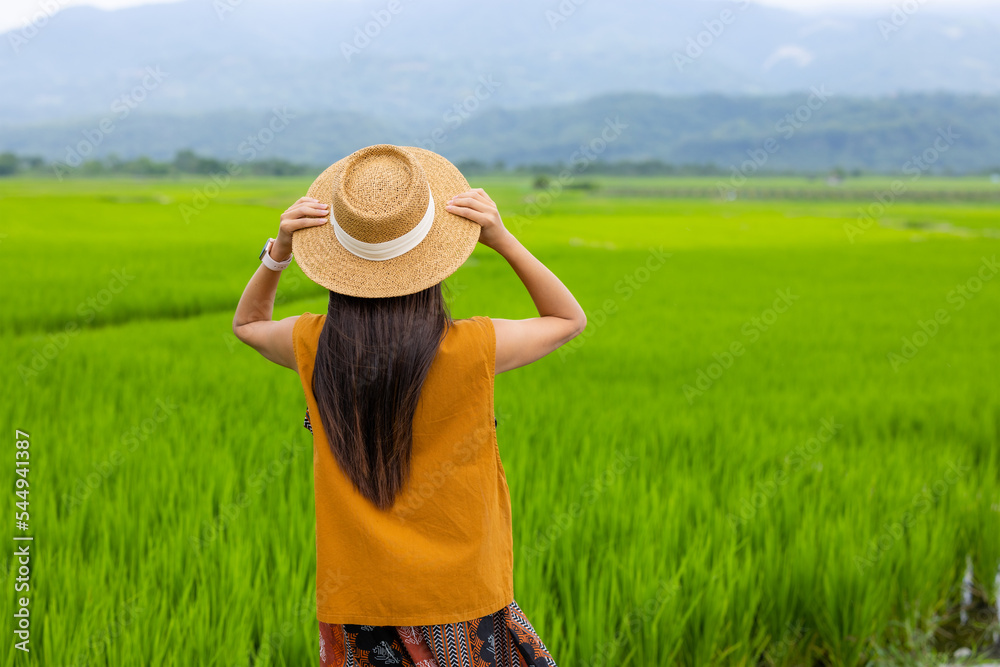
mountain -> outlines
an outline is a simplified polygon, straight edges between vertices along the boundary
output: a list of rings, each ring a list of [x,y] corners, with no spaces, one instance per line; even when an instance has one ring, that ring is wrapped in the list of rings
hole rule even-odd
[[[954,125],[960,137],[933,164],[935,170],[971,171],[995,167],[1000,149],[1000,12],[973,11],[911,3],[915,10],[793,12],[737,1],[635,0],[625,3],[572,0],[439,1],[426,5],[407,0],[188,0],[112,11],[77,6],[60,11],[42,25],[4,34],[10,48],[0,49],[0,148],[70,163],[111,154],[168,158],[184,147],[230,161],[264,156],[322,165],[368,144],[383,142],[427,146],[453,159],[504,160],[507,164],[570,161],[581,145],[598,137],[609,118],[629,125],[601,155],[602,159],[658,159],[674,163],[738,164],[770,138],[780,138],[780,149],[768,158],[768,169],[859,168],[898,172],[912,156],[927,150],[939,130]]]
[[[579,0],[487,0],[475,3],[453,0],[422,4],[407,0],[284,0],[190,0],[111,11],[76,6],[62,10],[37,29],[15,30],[3,35],[10,48],[0,49],[0,124],[9,126],[101,116],[124,104],[139,114],[195,115],[208,113],[259,112],[281,105],[302,113],[323,110],[415,120],[440,119],[453,105],[472,99],[479,109],[520,109],[573,103],[612,93],[778,95],[824,85],[837,96],[887,95],[917,92],[1000,93],[1000,18],[995,11],[976,14],[922,6],[912,14],[795,13],[744,2],[693,2],[678,0],[634,0],[625,4]],[[486,78],[499,84],[486,94],[480,82]]]
[[[0,146],[23,155],[35,154],[73,166],[80,159],[115,153],[124,158],[146,155],[160,160],[171,158],[178,148],[193,148],[200,153],[240,164],[255,159],[282,158],[298,163],[326,165],[363,146],[382,143],[424,146],[455,161],[476,160],[490,164],[500,159],[509,165],[562,162],[568,165],[581,157],[581,146],[593,146],[593,157],[608,161],[657,159],[674,164],[712,164],[727,169],[756,160],[745,169],[792,170],[822,171],[834,167],[900,173],[922,160],[921,173],[1000,171],[1000,97],[942,94],[911,94],[879,99],[831,96],[821,86],[814,91],[777,96],[736,97],[713,94],[680,97],[649,94],[611,94],[576,103],[518,109],[487,109],[462,116],[453,110],[443,117],[409,120],[397,115],[380,115],[351,112],[296,112],[280,108],[271,111],[217,112],[189,116],[146,113],[115,121],[106,133],[100,129],[109,116],[68,123],[0,128]]]

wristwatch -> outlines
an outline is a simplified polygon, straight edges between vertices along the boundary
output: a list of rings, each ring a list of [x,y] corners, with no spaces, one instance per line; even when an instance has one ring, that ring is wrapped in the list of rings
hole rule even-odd
[[[259,258],[266,267],[274,271],[282,271],[290,265],[293,257],[289,257],[287,260],[279,262],[274,260],[269,253],[271,246],[276,239],[272,238],[268,238],[261,253]]]

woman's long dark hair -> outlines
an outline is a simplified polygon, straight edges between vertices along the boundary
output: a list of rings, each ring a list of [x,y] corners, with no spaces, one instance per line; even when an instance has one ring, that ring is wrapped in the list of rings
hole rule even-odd
[[[313,391],[331,451],[342,469],[360,493],[381,509],[390,508],[408,476],[412,449],[412,424],[421,389],[440,344],[452,321],[440,284],[411,295],[383,298],[358,298],[330,292],[327,318],[319,338],[313,377]]]

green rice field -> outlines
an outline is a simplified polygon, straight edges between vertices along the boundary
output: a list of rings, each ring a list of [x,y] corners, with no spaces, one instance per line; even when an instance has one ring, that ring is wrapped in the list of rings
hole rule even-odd
[[[508,227],[569,286],[589,315],[582,336],[537,364],[497,376],[495,396],[500,448],[512,498],[515,548],[515,596],[561,667],[633,666],[933,664],[962,646],[986,656],[997,637],[1000,529],[1000,200],[901,199],[873,206],[891,180],[855,183],[855,200],[665,197],[665,188],[715,188],[716,180],[592,178],[594,189],[535,190],[529,177],[470,178],[498,201]],[[4,665],[318,665],[311,434],[302,426],[305,404],[299,378],[243,345],[231,333],[232,312],[282,211],[304,192],[312,179],[237,180],[220,186],[209,180],[0,180],[0,326],[6,463],[1,466],[9,537],[29,535],[4,550]],[[531,317],[535,312],[526,291],[500,256],[482,246],[448,282],[453,316]],[[282,278],[274,317],[326,311],[326,293],[292,265]],[[919,184],[928,191],[1000,192],[998,183],[942,180]],[[29,597],[30,654],[16,649],[19,598]],[[30,436],[28,472],[16,474],[16,428]],[[30,590],[18,592],[20,564],[14,550],[30,544]],[[28,530],[17,529],[13,515],[28,498]],[[821,184],[782,178],[780,189],[818,188]],[[27,479],[29,494],[15,496],[17,479]]]

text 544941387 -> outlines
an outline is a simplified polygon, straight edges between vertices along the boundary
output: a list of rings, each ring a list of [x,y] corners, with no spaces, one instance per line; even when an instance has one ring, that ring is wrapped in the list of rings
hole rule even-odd
[[[29,512],[29,483],[28,478],[30,458],[30,435],[19,429],[15,429],[15,526],[16,530],[13,540],[19,545],[15,548],[13,565],[18,568],[14,581],[15,592],[22,595],[17,595],[14,615],[15,623],[14,634],[16,638],[15,647],[28,653],[30,638],[30,599],[26,594],[30,592],[31,556],[31,545],[33,537],[28,534],[30,517]]]

